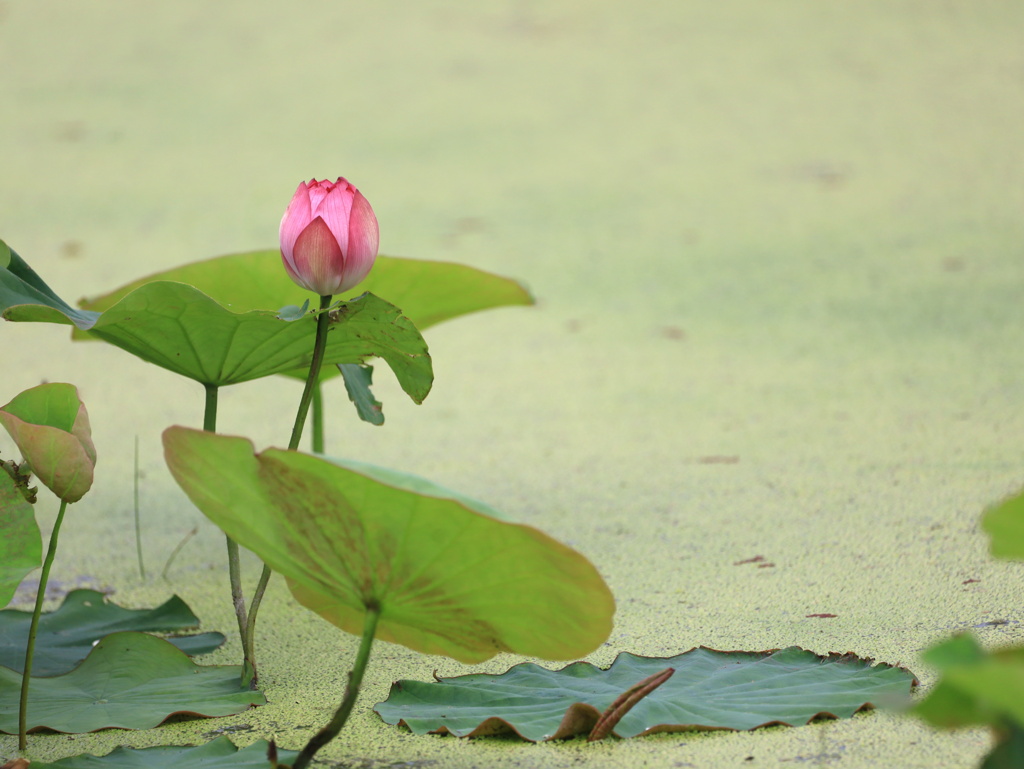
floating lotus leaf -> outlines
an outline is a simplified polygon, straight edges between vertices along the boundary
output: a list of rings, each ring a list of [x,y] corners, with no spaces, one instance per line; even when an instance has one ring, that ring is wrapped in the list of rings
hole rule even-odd
[[[40,531],[36,522],[32,505],[28,503],[12,477],[0,468],[0,606],[5,606],[10,601],[22,579],[41,564],[42,546]],[[0,652],[0,659],[7,660],[7,654]]]
[[[448,655],[464,662],[479,662],[503,651],[552,659],[567,659],[588,653],[605,640],[611,629],[614,602],[608,588],[588,560],[533,527],[497,520],[488,509],[421,479],[391,471],[272,448],[255,455],[251,441],[172,426],[164,434],[165,455],[173,476],[200,510],[229,535],[287,578],[297,601],[349,632],[361,634],[366,606],[380,607],[378,637],[427,653]]]
[[[79,666],[67,674],[46,678],[33,678],[29,696],[27,724],[29,731],[44,728],[67,733],[81,733],[107,728],[146,729],[155,727],[175,713],[209,717],[237,714],[253,706],[265,704],[264,696],[241,685],[241,666],[197,666],[182,652],[163,639],[141,633],[123,632],[104,637]],[[18,704],[22,675],[0,666],[0,731],[14,733],[18,731]]]
[[[68,593],[60,607],[54,611],[41,615],[37,633],[32,676],[53,676],[68,672],[86,657],[99,639],[119,631],[172,632],[196,627],[200,622],[182,599],[175,595],[157,608],[130,610],[109,602],[104,594],[93,590],[79,589]],[[23,669],[24,656],[32,613],[9,609],[0,612],[0,659],[4,665],[20,673]],[[190,656],[208,653],[222,645],[225,639],[221,633],[212,632],[197,635],[168,638],[169,642]]]
[[[259,740],[240,750],[226,737],[219,737],[211,742],[197,747],[183,746],[162,746],[139,749],[120,747],[105,756],[97,756],[85,754],[63,759],[50,763],[32,762],[31,769],[268,769],[268,741]],[[277,749],[277,755],[280,762],[289,763],[298,755],[297,751],[292,751]]]
[[[0,423],[7,429],[30,466],[32,473],[58,497],[68,503],[76,502],[91,488],[96,457],[87,413],[73,384],[47,383],[24,391],[0,409]]]
[[[673,668],[674,674],[624,714],[613,733],[626,738],[658,732],[715,729],[749,730],[770,725],[800,726],[820,717],[846,718],[879,702],[905,701],[917,680],[909,671],[847,654],[820,656],[798,647],[762,652],[725,652],[699,647],[671,658],[648,658],[622,652],[607,670],[580,661],[557,671],[529,663],[519,664],[500,675],[473,674],[428,683],[405,680],[393,684],[389,698],[373,708],[387,723],[405,725],[416,733],[450,733],[463,737],[512,732],[531,742],[562,739],[590,732],[603,712],[625,691],[654,674]]]

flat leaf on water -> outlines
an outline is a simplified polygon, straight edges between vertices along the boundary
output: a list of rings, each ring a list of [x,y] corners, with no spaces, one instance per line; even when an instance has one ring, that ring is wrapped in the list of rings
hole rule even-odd
[[[770,725],[800,726],[820,717],[847,718],[882,701],[906,700],[917,679],[907,669],[881,664],[849,654],[821,656],[797,647],[761,652],[725,652],[699,647],[674,657],[654,659],[621,652],[608,670],[580,661],[557,671],[529,663],[518,664],[501,675],[472,674],[429,683],[405,680],[393,684],[389,698],[373,708],[386,723],[406,726],[416,733],[450,733],[462,737],[512,732],[531,742],[562,739],[590,732],[602,714],[622,693],[644,680],[672,668],[676,672],[638,702],[621,719],[612,733],[625,738],[658,732],[715,729],[749,730]]]
[[[227,737],[220,737],[201,746],[161,746],[138,749],[127,747],[118,747],[104,757],[84,754],[63,759],[50,763],[32,762],[31,769],[268,769],[270,765],[268,758],[269,743],[265,740],[259,740],[242,749],[238,749]],[[289,763],[297,757],[298,752],[277,748],[278,762]]]
[[[33,676],[55,676],[70,671],[87,656],[98,640],[112,633],[123,631],[158,632],[175,632],[197,627],[200,621],[181,598],[173,596],[160,606],[152,609],[126,609],[108,601],[103,593],[85,588],[69,592],[58,609],[41,615],[37,635],[33,666]],[[32,612],[8,609],[0,612],[0,656],[4,665],[20,673],[23,669],[24,657]],[[166,639],[190,656],[212,652],[224,643],[225,637],[219,632],[197,634]]]
[[[141,633],[123,632],[104,637],[77,668],[66,674],[47,678],[32,678],[28,705],[28,730],[47,729],[65,733],[84,733],[106,728],[145,729],[156,727],[173,714],[187,714],[204,717],[233,715],[266,702],[262,694],[241,685],[241,666],[198,666],[179,650],[163,639]],[[0,731],[14,734],[18,732],[18,705],[22,675],[0,666]]]
[[[173,426],[164,432],[165,457],[174,478],[201,511],[231,537],[255,553],[275,571],[284,574],[297,601],[348,632],[361,635],[366,606],[380,607],[378,637],[426,653],[447,655],[464,662],[479,662],[504,651],[550,659],[567,659],[589,653],[609,636],[615,602],[601,576],[586,558],[533,527],[499,520],[486,507],[413,476],[286,450],[268,449],[256,455],[250,440]]]

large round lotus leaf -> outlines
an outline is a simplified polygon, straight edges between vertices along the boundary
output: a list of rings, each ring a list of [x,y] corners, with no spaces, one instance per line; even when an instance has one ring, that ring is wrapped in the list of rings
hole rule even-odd
[[[50,763],[31,762],[32,769],[269,769],[268,753],[269,743],[265,740],[259,740],[240,750],[226,737],[220,737],[206,744],[194,747],[186,746],[161,746],[139,749],[120,747],[105,756],[84,754],[63,759]],[[289,764],[298,755],[297,751],[277,749],[278,761]]]
[[[77,501],[91,488],[96,457],[87,413],[73,385],[61,383],[47,383],[24,391],[0,409],[0,422],[9,432],[31,468],[31,472],[59,498],[70,503]]]
[[[512,731],[530,741],[562,739],[590,731],[600,716],[625,690],[670,667],[676,671],[666,682],[649,693],[622,717],[613,733],[626,738],[655,732],[709,729],[749,730],[768,725],[802,725],[818,717],[847,718],[875,703],[905,701],[917,680],[910,671],[850,655],[820,656],[798,647],[762,652],[724,652],[700,647],[670,658],[648,658],[622,652],[607,670],[580,661],[555,672],[530,663],[517,665],[500,675],[477,674],[439,680],[436,684],[404,680],[393,684],[389,699],[373,708],[388,724],[404,724],[416,733],[450,733],[460,736],[474,736]]]
[[[32,505],[27,502],[16,482],[6,471],[0,468],[0,608],[10,601],[22,579],[41,564],[42,546],[40,531],[36,522]],[[6,654],[0,653],[0,659],[6,660]]]
[[[445,262],[378,256],[370,275],[357,287],[357,292],[370,292],[397,306],[420,329],[457,316],[498,306],[531,304],[533,300],[527,291],[516,281],[463,265]],[[146,283],[159,280],[180,282],[194,286],[236,312],[261,309],[272,310],[290,304],[300,304],[312,295],[292,283],[282,266],[280,252],[274,249],[222,256],[184,265],[139,279],[103,296],[83,300],[80,304],[85,310],[104,311],[131,292]]]
[[[126,609],[108,601],[103,593],[86,589],[69,592],[60,607],[52,612],[42,614],[38,624],[32,672],[34,676],[55,676],[70,671],[88,655],[98,640],[115,632],[128,631],[179,631],[197,626],[200,621],[183,600],[175,595],[154,609]],[[19,672],[23,671],[24,657],[32,616],[31,612],[8,609],[0,612],[0,664]],[[221,633],[212,632],[202,634],[169,638],[170,643],[190,656],[208,653],[220,647],[226,639]]]
[[[236,714],[256,705],[266,704],[263,695],[242,685],[240,666],[197,666],[182,652],[163,639],[141,633],[124,632],[110,635],[101,640],[84,661],[70,673],[54,677],[32,679],[29,694],[27,725],[29,730],[45,728],[67,733],[83,733],[105,728],[145,729],[156,727],[171,715],[182,713],[203,716],[223,716]],[[18,707],[22,675],[0,666],[0,731],[15,734],[18,730]]]
[[[171,472],[198,508],[229,535],[287,578],[294,595],[301,603],[350,633],[362,633],[365,606],[380,607],[379,637],[427,653],[447,655],[464,662],[479,662],[503,651],[551,659],[567,659],[587,654],[605,640],[611,629],[615,601],[591,562],[533,527],[497,520],[479,507],[428,482],[391,471],[371,471],[364,465],[345,467],[323,458],[274,448],[255,455],[251,441],[173,426],[164,433],[165,453]]]

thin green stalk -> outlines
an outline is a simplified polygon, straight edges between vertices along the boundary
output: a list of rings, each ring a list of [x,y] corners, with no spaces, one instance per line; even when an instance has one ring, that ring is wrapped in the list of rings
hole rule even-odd
[[[190,539],[198,533],[198,525],[191,529],[175,547],[169,556],[161,573],[161,579],[168,580],[168,572],[174,560]]]
[[[322,391],[322,383],[318,380],[314,386],[311,405],[312,421],[311,448],[314,453],[324,454],[324,415]]]
[[[245,648],[244,650],[246,658],[253,661],[255,660],[255,627],[256,617],[264,594],[272,573],[271,569],[264,563],[260,578],[254,592],[252,600],[249,608],[248,620],[245,637]]]
[[[134,457],[134,519],[137,557],[140,573],[140,577],[145,581],[146,575],[144,565],[142,549],[139,504],[139,448],[138,435],[135,436]]]
[[[296,416],[288,448],[294,451],[300,442],[308,411],[319,389],[319,375],[324,355],[329,322],[328,309],[333,298],[331,295],[321,296],[313,353],[309,372]],[[264,563],[263,571],[249,607],[248,619],[243,632],[243,644],[247,661],[254,661],[256,616],[272,572]]]
[[[231,538],[225,534],[228,557],[229,575],[232,599],[240,634],[240,639],[243,650],[243,679],[255,681],[255,665],[245,652],[249,647],[247,641],[247,630],[248,622],[244,595],[241,582],[241,570],[238,544]],[[205,384],[205,404],[203,430],[216,433],[218,397],[218,385]]]
[[[376,606],[367,606],[363,634],[354,665],[349,675],[349,682],[342,702],[329,724],[314,735],[300,753],[292,765],[292,769],[305,769],[318,751],[338,735],[348,718],[356,702],[364,673],[368,663],[377,625],[380,615],[380,608]]]
[[[57,518],[51,534],[47,553],[43,564],[32,618],[30,626],[25,658],[19,708],[19,750],[24,751],[27,747],[27,712],[29,688],[34,656],[34,650],[40,616],[44,599],[49,575],[56,552],[59,533],[68,502],[62,500]]]
[[[288,448],[295,451],[298,447],[314,392],[319,381],[319,375],[325,351],[329,320],[328,310],[333,297],[328,295],[320,297],[320,307],[317,319],[317,326],[313,354],[305,386],[295,420]]]

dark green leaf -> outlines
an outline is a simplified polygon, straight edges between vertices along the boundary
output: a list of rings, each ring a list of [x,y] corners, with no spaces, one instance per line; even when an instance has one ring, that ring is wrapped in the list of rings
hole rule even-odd
[[[13,596],[22,579],[41,564],[42,552],[42,541],[32,506],[28,503],[12,477],[6,472],[0,471],[0,607],[6,606]],[[8,659],[7,653],[0,653],[0,659]]]
[[[384,424],[384,417],[381,403],[375,399],[371,391],[373,369],[370,365],[348,364],[339,364],[338,368],[342,374],[349,398],[354,404],[360,419],[377,426]]]
[[[181,746],[162,746],[140,749],[121,747],[102,757],[85,754],[64,759],[51,763],[32,762],[32,769],[267,769],[270,765],[267,758],[269,744],[264,740],[259,740],[240,750],[226,737],[219,737],[211,742],[197,747]],[[283,763],[291,763],[299,752],[277,749],[278,760]]]
[[[479,662],[503,651],[562,660],[591,652],[610,633],[615,602],[600,575],[584,557],[532,527],[496,520],[487,508],[421,479],[386,470],[273,448],[256,455],[249,440],[173,426],[164,432],[165,455],[173,476],[201,511],[235,540],[257,554],[275,571],[284,574],[297,601],[349,632],[361,634],[366,605],[380,607],[379,637],[427,653],[444,654],[466,662]]]
[[[233,715],[265,702],[263,695],[242,686],[240,666],[197,666],[188,657],[165,640],[147,634],[124,632],[104,637],[82,663],[70,673],[50,678],[32,678],[28,711],[28,730],[47,728],[64,733],[81,733],[106,728],[146,729],[155,727],[174,714],[183,713],[207,717]],[[17,733],[18,709],[21,675],[0,666],[0,732]]]
[[[24,319],[75,325],[80,329],[89,329],[99,317],[99,313],[75,309],[58,297],[21,258],[17,253],[3,245],[6,250],[7,260],[5,265],[0,264],[0,312],[6,318],[6,312],[9,308],[20,305],[33,308],[27,311]]]
[[[1016,725],[1011,725],[1006,728],[996,729],[996,744],[993,749],[984,759],[979,769],[1021,769],[1024,765],[1024,729]]]
[[[93,590],[79,589],[69,593],[57,610],[40,616],[33,667],[33,676],[53,676],[68,672],[86,657],[99,639],[118,631],[177,632],[198,626],[199,621],[182,599],[175,595],[156,609],[129,610],[109,602],[104,594]],[[9,609],[0,612],[0,658],[6,666],[20,673],[23,669],[23,660],[32,613]],[[221,633],[205,633],[200,635],[170,638],[170,642],[189,655],[209,653],[222,645],[225,639]]]
[[[622,652],[607,671],[581,661],[554,672],[531,663],[518,664],[502,675],[469,675],[427,683],[403,680],[393,684],[389,699],[374,708],[387,724],[406,724],[414,733],[450,733],[463,737],[512,731],[529,741],[561,739],[590,731],[603,711],[624,691],[653,674],[672,667],[676,673],[633,707],[613,731],[622,738],[658,732],[706,729],[752,730],[767,725],[803,725],[818,717],[846,718],[881,701],[906,700],[916,679],[909,671],[847,654],[823,657],[798,647],[764,652],[723,652],[700,647],[670,658],[646,658]]]

